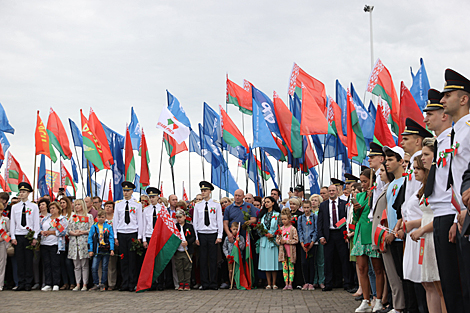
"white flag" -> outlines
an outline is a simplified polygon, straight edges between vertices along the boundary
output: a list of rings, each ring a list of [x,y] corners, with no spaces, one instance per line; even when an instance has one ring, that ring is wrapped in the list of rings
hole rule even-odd
[[[176,140],[178,144],[179,144],[185,140],[189,137],[190,133],[189,127],[186,126],[177,120],[171,112],[165,107],[164,107],[162,111],[157,124],[157,128],[161,129],[170,136]]]

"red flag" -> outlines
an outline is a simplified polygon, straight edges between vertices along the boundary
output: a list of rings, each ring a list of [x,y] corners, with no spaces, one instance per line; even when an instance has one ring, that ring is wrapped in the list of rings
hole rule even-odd
[[[2,189],[5,192],[9,192],[10,194],[11,190],[7,184],[6,183],[3,177],[3,176],[0,175],[0,185]]]
[[[460,203],[457,197],[457,195],[454,191],[453,186],[451,186],[452,194],[451,204],[453,205],[453,206],[458,212],[460,215],[461,209]]]
[[[301,113],[300,134],[303,135],[328,134],[328,123],[324,114],[319,105],[316,101],[317,101],[305,86],[306,85],[302,85],[302,106]]]
[[[400,117],[399,122],[400,120],[399,129],[399,141],[400,143],[402,138],[401,134],[404,130],[406,126],[406,119],[411,118],[425,128],[426,126],[424,122],[424,117],[412,95],[406,86],[405,86],[403,81],[401,82],[400,105]]]
[[[421,265],[423,264],[424,253],[425,243],[425,238],[420,238],[420,244],[419,253],[419,257],[418,264]]]
[[[37,122],[35,134],[35,141],[36,155],[43,154],[48,157],[54,162],[58,159],[57,158],[51,144],[48,134],[44,125],[39,115],[39,111],[37,111]]]
[[[246,149],[247,153],[250,151],[249,147],[244,137],[235,124],[230,118],[223,108],[219,106],[221,114],[221,121],[222,135],[226,143],[235,148],[235,147],[242,146]]]
[[[189,201],[189,199],[184,186],[184,181],[183,183],[183,193],[182,200],[185,201]]]
[[[113,195],[111,181],[109,182],[109,186],[108,199],[106,200],[110,201],[113,201]]]
[[[83,114],[82,110],[80,110],[81,114],[82,133],[83,139],[83,152],[88,160],[94,165],[96,170],[106,169],[110,169],[109,160],[112,157],[110,151],[105,148],[103,143],[97,136],[92,126]],[[106,138],[105,144],[109,146]]]
[[[326,93],[324,84],[318,80],[308,74],[304,71],[295,63],[294,64],[291,74],[289,88],[288,92],[290,96],[293,96],[297,89],[302,88],[302,84],[304,84],[305,88],[309,91],[315,100],[315,102],[318,106],[323,114],[326,115]],[[302,102],[304,98],[304,92],[302,89]]]
[[[278,122],[281,135],[285,142],[288,148],[296,159],[302,157],[302,138],[300,134],[300,124],[290,111],[282,100],[274,90],[273,99],[273,103],[276,117]],[[283,155],[287,155],[287,152]]]
[[[129,131],[128,127],[126,127],[125,148],[125,180],[133,182],[135,178],[135,164],[132,145]]]
[[[396,146],[392,133],[386,121],[387,121],[390,114],[390,110],[388,104],[382,101],[381,97],[379,95],[379,99],[377,109],[376,119],[374,132],[374,136],[379,143],[384,146],[392,147]]]
[[[347,134],[348,134],[347,138],[348,158],[351,159],[355,156],[358,156],[358,152],[356,140],[356,134],[353,129],[352,112],[356,111],[355,110],[354,104],[352,98],[348,88],[347,95]]]
[[[19,191],[18,190],[18,184],[22,182],[26,182],[30,184],[29,180],[22,170],[20,165],[19,163],[9,151],[7,159],[7,163],[5,171],[5,178],[6,182],[11,190],[15,192]]]
[[[145,187],[150,185],[150,180],[149,161],[150,163],[146,139],[144,132],[142,127],[142,133],[140,150],[139,152],[141,156],[141,167],[140,184]]]
[[[160,197],[164,197],[163,192],[163,181],[161,181],[160,188]]]
[[[318,165],[318,161],[316,157],[309,138],[307,138],[307,142],[308,142],[304,157],[307,168],[302,171],[304,172],[308,172],[308,168],[309,169]]]
[[[109,162],[109,166],[105,168],[110,168],[110,165],[114,164],[113,158],[111,152],[107,138],[104,130],[102,125],[97,116],[92,109],[91,107],[90,109],[89,120],[89,126],[92,130],[95,135],[99,140],[102,146],[103,152],[104,161]]]
[[[229,80],[227,74],[226,85],[226,102],[233,104],[238,107],[240,111],[247,114],[252,115],[252,96],[251,91],[245,90],[247,89],[242,88],[230,80]]]
[[[65,160],[67,157],[69,160],[72,156],[72,153],[70,149],[69,142],[65,129],[60,119],[54,110],[50,107],[50,111],[47,125],[47,129],[51,142],[57,149]]]
[[[336,132],[344,146],[347,146],[347,137],[343,135],[342,126],[342,113],[341,109],[337,103],[330,97],[330,104],[328,108],[328,110],[327,117],[328,121],[336,131]]]

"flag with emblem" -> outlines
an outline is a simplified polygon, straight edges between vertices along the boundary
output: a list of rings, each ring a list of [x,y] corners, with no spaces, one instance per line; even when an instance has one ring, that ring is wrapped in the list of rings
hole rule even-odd
[[[74,193],[73,195],[76,196],[76,186],[73,179],[71,175],[65,167],[63,163],[61,161],[60,173],[61,181],[60,186],[64,187],[68,186],[72,186]]]
[[[226,84],[226,102],[234,105],[238,107],[240,112],[250,115],[252,115],[252,93],[241,87],[236,84],[230,80],[229,80],[227,75]]]
[[[235,241],[234,245],[230,254],[230,255],[233,259],[234,263],[234,269],[233,273],[234,277],[234,282],[236,283],[237,289],[242,290],[251,290],[251,285],[248,283],[245,272],[245,268],[243,260],[243,258],[239,245],[239,241]],[[238,232],[236,237],[240,236],[239,235],[239,230]]]
[[[155,282],[166,266],[171,260],[183,240],[173,221],[167,210],[159,210],[157,221],[142,265],[142,269],[139,276],[137,287],[137,292],[142,292],[151,288],[153,282]]]
[[[19,191],[18,186],[18,184],[22,182],[26,182],[30,184],[29,180],[22,170],[20,165],[19,163],[10,152],[8,152],[7,163],[5,171],[5,180],[8,186],[13,192],[17,192]]]
[[[110,169],[109,160],[113,161],[112,160],[112,156],[109,151],[106,151],[103,147],[101,140],[97,138],[94,132],[90,127],[89,122],[80,109],[81,117],[82,130],[83,146],[83,152],[86,158],[100,170],[105,169]]]
[[[362,131],[357,114],[353,101],[351,94],[348,89],[347,94],[347,139],[348,157],[349,159],[353,158],[361,163],[366,155],[366,145],[365,140],[363,136]]]
[[[178,121],[168,109],[164,107],[160,115],[159,119],[157,123],[157,127],[163,130],[167,134],[171,137],[175,139],[178,144],[181,144],[185,139],[189,137],[190,131],[189,127],[186,126],[182,123]]]
[[[189,199],[184,186],[184,181],[183,183],[183,193],[182,200],[185,201],[189,201]]]

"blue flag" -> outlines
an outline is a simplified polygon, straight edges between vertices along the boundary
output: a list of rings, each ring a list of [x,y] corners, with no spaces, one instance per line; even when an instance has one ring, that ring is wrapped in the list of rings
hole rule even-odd
[[[341,120],[343,133],[344,136],[347,136],[347,93],[346,91],[339,82],[340,81],[336,80],[336,102],[339,106],[342,112]]]
[[[2,147],[4,154],[5,155],[10,146],[10,144],[5,134],[5,133],[0,131],[0,143]],[[0,167],[1,167],[4,161],[5,160],[0,160]]]
[[[137,174],[135,174],[134,185],[137,187],[134,190],[134,192],[139,193],[141,192],[140,181],[140,176]]]
[[[191,129],[190,131],[189,142],[189,152],[195,152],[199,155],[201,156],[201,144],[199,136]]]
[[[375,124],[377,110],[374,104],[373,103],[371,99],[368,110],[370,115],[372,118]]]
[[[72,156],[71,161],[71,163],[73,179],[75,183],[78,183],[78,174],[77,167],[73,158]]]
[[[225,143],[222,139],[221,126],[221,120],[219,114],[214,111],[207,103],[204,103],[203,116],[203,126],[204,134],[208,135],[211,139],[218,147],[223,148]]]
[[[131,107],[131,122],[128,127],[132,145],[132,149],[138,151],[140,147],[142,132],[138,119],[134,111],[133,107]]]
[[[311,195],[316,194],[320,194],[320,188],[318,180],[318,174],[314,167],[313,167],[309,169],[309,176],[308,174],[309,181],[310,193]]]
[[[69,122],[73,140],[74,144],[74,146],[83,147],[83,142],[82,135],[80,130],[73,121],[69,118]]]
[[[239,188],[229,169],[227,163],[226,165],[225,160],[223,160],[224,164],[223,165],[216,168],[213,168],[211,172],[211,182],[216,186],[223,190],[224,190],[233,195],[235,191]]]
[[[113,175],[114,192],[113,196],[115,201],[122,199],[123,195],[121,183],[124,181],[125,166],[123,158],[122,149],[124,149],[125,141],[125,137],[119,134],[108,127],[105,124],[101,123],[105,132],[114,162],[111,166],[111,168]]]
[[[312,142],[313,142],[319,163],[323,163],[324,159],[324,153],[321,141],[319,137],[319,135],[311,135]]]
[[[15,130],[10,124],[5,111],[2,105],[0,103],[0,131],[6,132],[9,133],[14,134]]]
[[[265,94],[253,86],[252,87],[252,92],[253,102],[256,101],[260,105],[260,109],[264,117],[266,123],[270,131],[276,135],[277,137],[282,138],[276,117],[273,103],[269,97]]]
[[[255,185],[256,195],[259,196],[263,197],[262,183],[258,173],[258,169],[256,161],[252,152],[253,151],[250,146],[250,152],[248,156],[247,160],[245,164],[247,167],[248,177],[253,181]]]
[[[270,161],[269,160],[264,149],[261,149],[262,153],[260,162],[262,166],[262,171],[264,172],[268,172],[270,175],[273,182],[275,186],[275,188],[279,188],[278,187],[275,177],[276,178],[275,172]]]
[[[168,110],[174,115],[177,120],[186,126],[190,128],[191,126],[190,122],[183,108],[177,98],[175,97],[167,90]]]
[[[421,111],[426,107],[428,98],[428,92],[430,88],[430,84],[428,78],[424,64],[422,57],[420,60],[420,67],[416,75],[414,75],[411,66],[410,69],[413,82],[411,87],[410,92],[418,105]]]
[[[38,181],[37,186],[39,190],[40,196],[42,197],[49,194],[49,191],[47,185],[46,178],[46,174],[45,155],[43,154],[42,153],[41,158],[39,170]]]
[[[264,117],[262,113],[262,108],[260,103],[253,97],[253,113],[252,117],[253,131],[253,149],[259,147],[264,148],[267,152],[278,160],[282,159],[282,153],[279,149],[267,125]]]
[[[352,83],[351,84],[351,93],[354,104],[359,121],[360,126],[366,143],[366,149],[369,150],[369,145],[373,140],[374,136],[375,122],[372,118],[357,94]]]

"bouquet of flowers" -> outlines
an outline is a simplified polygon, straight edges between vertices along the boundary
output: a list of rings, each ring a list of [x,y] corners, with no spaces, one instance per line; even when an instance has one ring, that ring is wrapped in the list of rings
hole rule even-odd
[[[252,224],[245,223],[247,222],[251,219],[251,215],[249,213],[242,210],[241,211],[243,214],[244,220],[245,222],[242,226],[243,229],[246,230],[247,233],[251,233],[252,228]]]
[[[28,233],[25,237],[30,243],[26,248],[32,250],[34,250],[39,251],[41,238],[39,235],[37,239],[36,245],[33,246],[32,243],[34,239],[34,237],[35,231],[27,227]]]
[[[138,240],[134,238],[132,238],[132,246],[130,250],[131,251],[136,251],[136,253],[140,256],[142,256],[144,249],[143,244]]]
[[[253,228],[258,231],[258,234],[262,237],[267,235],[268,233],[268,229],[267,231],[263,224],[264,223],[258,222],[258,224]],[[267,237],[270,242],[276,243],[275,236],[271,236],[273,237]],[[278,231],[277,229],[276,232]],[[276,236],[276,233],[275,234]]]

